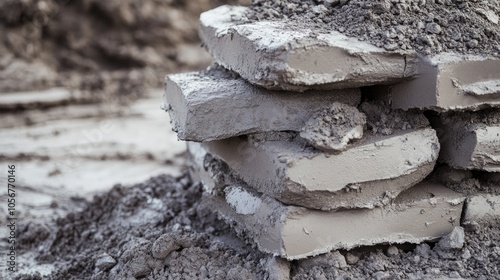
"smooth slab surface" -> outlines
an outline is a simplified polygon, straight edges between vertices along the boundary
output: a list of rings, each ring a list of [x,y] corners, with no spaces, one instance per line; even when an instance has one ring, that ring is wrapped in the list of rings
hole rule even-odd
[[[362,97],[359,89],[319,91],[312,91],[304,93],[270,91],[259,87],[255,87],[225,70],[219,68],[205,72],[169,75],[166,79],[164,106],[170,114],[172,126],[178,135],[179,139],[199,142],[222,139],[245,134],[261,132],[278,131],[299,131],[313,114],[327,107],[336,102],[344,103],[356,107]]]
[[[256,191],[264,193],[285,203],[314,209],[331,210],[350,208],[371,208],[387,204],[401,192],[420,182],[431,172],[438,157],[439,145],[435,132],[431,129],[418,129],[387,136],[371,136],[353,145],[340,154],[328,154],[309,148],[304,148],[304,143],[296,139],[292,141],[270,141],[259,143],[238,138],[203,143],[201,149],[190,143],[190,149],[201,155],[208,153],[227,164],[234,173]]]
[[[287,23],[282,22],[264,21],[252,23],[245,23],[245,14],[248,8],[232,6],[223,6],[204,13],[200,17],[200,35],[207,49],[220,64],[238,73],[245,79],[254,84],[273,89],[285,89],[297,91],[303,91],[311,87],[324,89],[339,88],[350,88],[371,85],[397,82],[416,74],[416,52],[400,53],[390,52],[354,38],[347,37],[337,32],[333,31],[327,34],[318,34],[313,30],[304,26],[291,26]]]
[[[442,54],[431,58],[422,57],[419,63],[418,71],[420,74],[414,79],[395,85],[383,88],[382,91],[388,91],[387,96],[391,101],[394,108],[402,109],[419,108],[441,110],[476,110],[490,106],[500,106],[500,59],[477,56],[468,56],[453,54]]]

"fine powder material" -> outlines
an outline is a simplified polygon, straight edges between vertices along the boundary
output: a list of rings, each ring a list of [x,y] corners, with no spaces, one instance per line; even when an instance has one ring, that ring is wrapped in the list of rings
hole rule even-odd
[[[283,20],[288,21],[291,27],[298,25],[305,25],[314,28],[321,33],[335,30],[347,35],[366,41],[390,51],[401,51],[412,50],[429,55],[445,52],[454,52],[464,54],[483,54],[500,57],[500,1],[458,0],[382,0],[374,1],[352,0],[285,0],[275,1],[253,0],[253,5],[248,15],[249,21],[270,20]]]

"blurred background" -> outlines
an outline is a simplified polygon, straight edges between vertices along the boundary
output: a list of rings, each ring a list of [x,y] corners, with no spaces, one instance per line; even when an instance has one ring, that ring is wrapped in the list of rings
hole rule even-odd
[[[197,33],[199,13],[224,4],[248,5],[250,1],[232,0],[141,0],[0,0],[0,164],[5,175],[8,165],[15,164],[20,203],[26,206],[31,215],[43,215],[43,209],[56,208],[57,203],[66,199],[90,198],[95,192],[107,190],[117,183],[129,185],[163,173],[179,175],[183,168],[185,144],[178,142],[169,125],[168,115],[160,109],[164,76],[170,73],[205,69],[213,61],[201,46]],[[2,175],[0,180],[5,181],[7,177]]]

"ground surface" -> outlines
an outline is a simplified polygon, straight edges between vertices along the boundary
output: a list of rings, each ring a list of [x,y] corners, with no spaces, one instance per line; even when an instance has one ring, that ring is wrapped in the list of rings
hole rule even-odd
[[[250,242],[244,243],[245,237],[238,238],[228,225],[220,221],[200,204],[201,186],[192,183],[187,175],[174,177],[163,175],[131,187],[115,186],[110,191],[97,196],[91,202],[77,201],[68,203],[74,210],[58,219],[39,219],[23,224],[19,231],[20,274],[15,279],[267,279],[270,273],[279,269],[271,256],[260,253]],[[468,279],[495,279],[500,273],[499,267],[500,249],[498,242],[500,235],[498,224],[482,225],[474,224],[466,228],[465,238],[451,238],[451,243],[459,244],[458,248],[444,244],[423,244],[416,246],[366,248],[347,252],[334,252],[305,261],[295,261],[291,263],[290,278],[296,279],[445,279],[462,277]]]

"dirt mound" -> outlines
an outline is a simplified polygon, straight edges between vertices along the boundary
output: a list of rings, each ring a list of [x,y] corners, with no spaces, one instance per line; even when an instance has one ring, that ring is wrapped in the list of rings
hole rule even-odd
[[[168,176],[160,176],[130,188],[116,186],[109,192],[98,196],[82,211],[71,213],[59,220],[53,225],[30,223],[19,230],[20,252],[36,251],[36,263],[41,264],[54,264],[55,268],[50,275],[50,279],[127,279],[131,277],[141,278],[147,276],[153,279],[206,279],[264,279],[267,256],[257,250],[240,242],[232,233],[228,225],[216,219],[215,215],[198,206],[201,195],[201,185],[193,185],[187,176],[176,178]],[[16,279],[35,279],[42,275],[36,273],[20,275]]]
[[[486,54],[494,56],[500,56],[500,27],[499,23],[500,9],[500,3],[496,1],[429,0],[411,0],[401,1],[379,0],[375,1],[353,0],[287,0],[275,1],[253,0],[253,11],[249,14],[250,20],[277,19],[288,20],[292,22],[308,23],[322,31],[336,30],[349,36],[356,37],[364,41],[368,41],[387,50],[414,50],[427,54],[434,54],[442,52],[454,52],[466,54]]]

